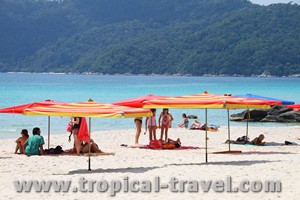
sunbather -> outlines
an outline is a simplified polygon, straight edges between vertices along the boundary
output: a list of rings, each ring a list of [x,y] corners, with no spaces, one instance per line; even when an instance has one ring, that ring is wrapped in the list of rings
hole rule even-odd
[[[191,125],[189,129],[202,129],[204,124],[203,125],[200,121],[196,120],[191,124]]]
[[[257,145],[264,145],[265,143],[266,142],[262,142],[264,138],[265,138],[263,134],[260,134],[259,137],[254,138],[250,143],[250,144]]]
[[[178,148],[182,145],[181,144],[180,138],[177,138],[177,140],[173,140],[169,138],[168,139],[167,143],[172,144],[176,147],[174,148]]]
[[[230,140],[230,143],[235,144],[245,144],[260,145],[264,145],[265,143],[266,142],[262,142],[264,138],[265,138],[263,134],[260,134],[259,136],[255,138],[251,141],[245,140],[247,141],[243,141],[239,140],[239,138],[236,140]],[[225,143],[229,143],[229,140],[226,140]]]

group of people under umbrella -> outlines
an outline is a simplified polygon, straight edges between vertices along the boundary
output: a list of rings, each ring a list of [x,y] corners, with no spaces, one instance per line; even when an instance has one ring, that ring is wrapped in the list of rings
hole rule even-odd
[[[279,105],[283,103],[276,100],[270,100],[254,98],[237,97],[229,95],[216,95],[205,92],[201,94],[173,97],[149,95],[117,102],[110,104],[105,104],[92,101],[73,103],[56,102],[49,100],[42,102],[36,102],[29,104],[0,109],[0,113],[14,113],[32,116],[48,116],[48,120],[50,121],[50,116],[59,116],[70,117],[74,119],[69,122],[76,127],[77,120],[87,117],[89,118],[88,132],[85,139],[88,144],[91,144],[91,136],[90,129],[92,117],[113,118],[119,118],[123,117],[128,118],[134,118],[136,124],[141,123],[141,118],[146,116],[146,126],[149,130],[149,139],[156,139],[155,129],[156,124],[154,124],[155,109],[159,108],[164,109],[160,116],[158,125],[161,129],[161,140],[165,135],[164,142],[168,141],[168,129],[173,117],[167,110],[171,108],[176,109],[205,109],[205,124],[207,124],[208,117],[207,113],[207,109],[226,109],[228,112],[228,119],[230,109],[250,109],[254,108],[259,109],[266,109],[274,105]],[[206,132],[205,137],[206,161],[207,163],[207,129]],[[228,139],[230,140],[230,128],[229,119],[228,120]],[[140,133],[140,129],[137,129],[136,141],[134,142],[138,143],[138,136]],[[50,140],[50,126],[48,129],[48,143]],[[79,143],[75,142],[75,146],[79,147]],[[90,169],[90,156],[89,158],[89,171]],[[229,152],[230,150],[230,142],[229,143]],[[89,151],[90,153],[91,146],[90,146]]]

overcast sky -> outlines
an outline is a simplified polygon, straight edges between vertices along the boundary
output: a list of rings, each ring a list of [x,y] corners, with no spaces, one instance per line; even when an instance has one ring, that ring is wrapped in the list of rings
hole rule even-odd
[[[263,5],[268,5],[274,3],[290,3],[288,2],[296,3],[300,5],[300,0],[249,0],[253,3]]]

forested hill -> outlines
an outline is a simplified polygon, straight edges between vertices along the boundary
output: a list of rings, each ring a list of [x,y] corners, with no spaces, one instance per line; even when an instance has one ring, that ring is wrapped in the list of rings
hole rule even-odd
[[[295,4],[276,4],[268,6],[261,6],[253,4],[245,0],[63,0],[57,1],[35,0],[0,0],[0,71],[53,72],[81,73],[86,72],[110,74],[121,73],[144,74],[188,74],[197,75],[210,74],[219,75],[224,74],[229,75],[238,74],[246,76],[264,74],[283,76],[300,74],[300,6]]]

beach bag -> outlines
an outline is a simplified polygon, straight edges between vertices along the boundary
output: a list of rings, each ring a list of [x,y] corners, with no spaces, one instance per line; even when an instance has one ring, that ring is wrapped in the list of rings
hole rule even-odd
[[[62,154],[60,153],[65,152],[63,151],[61,146],[56,146],[55,148],[45,149],[45,151],[47,155],[54,154]]]
[[[68,122],[67,129],[66,128],[67,132],[72,132],[72,125],[69,123]]]
[[[160,140],[152,140],[148,143],[150,144],[146,146],[150,149],[162,149],[162,144]]]

